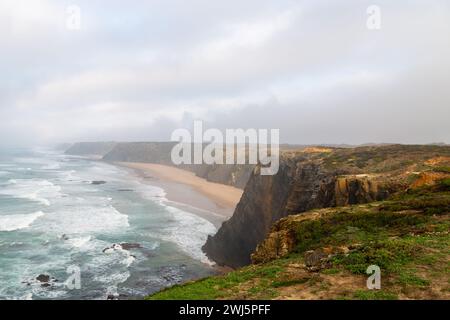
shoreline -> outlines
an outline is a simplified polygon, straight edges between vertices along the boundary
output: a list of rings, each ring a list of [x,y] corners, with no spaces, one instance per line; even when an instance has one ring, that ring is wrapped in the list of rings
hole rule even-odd
[[[208,220],[218,227],[232,216],[235,208],[242,195],[243,190],[230,186],[211,182],[197,176],[192,172],[174,167],[164,165],[147,163],[123,162],[112,162],[113,165],[129,169],[140,179],[147,184],[162,188],[166,194],[166,198],[170,205],[178,208],[198,215]]]

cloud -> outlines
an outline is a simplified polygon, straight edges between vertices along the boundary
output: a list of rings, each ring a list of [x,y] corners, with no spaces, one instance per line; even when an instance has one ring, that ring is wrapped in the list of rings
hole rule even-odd
[[[366,26],[368,1],[349,1],[344,4],[331,1],[219,1],[195,0],[188,2],[179,0],[134,2],[125,6],[122,1],[75,1],[81,10],[82,30],[73,31],[66,29],[67,8],[72,2],[4,0],[0,5],[2,56],[0,63],[0,111],[2,144],[37,144],[71,140],[168,140],[172,129],[188,125],[189,119],[204,119],[209,125],[222,128],[249,127],[279,128],[284,141],[295,143],[429,142],[450,140],[445,120],[450,118],[450,94],[447,89],[450,83],[450,7],[445,0],[395,2],[384,0],[378,2],[382,13],[381,30],[371,32]]]

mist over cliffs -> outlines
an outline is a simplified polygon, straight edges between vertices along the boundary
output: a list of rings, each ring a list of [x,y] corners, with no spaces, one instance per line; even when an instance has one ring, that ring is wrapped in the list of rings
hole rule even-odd
[[[102,156],[106,154],[112,150],[116,146],[117,142],[78,142],[69,146],[66,144],[61,145],[61,147],[66,147],[65,153],[72,155],[79,155],[83,156],[90,155]]]
[[[95,155],[105,161],[112,162],[132,162],[151,163],[174,166],[171,160],[171,150],[178,142],[83,142],[76,143],[66,150],[66,154],[79,155],[87,155],[91,156]],[[247,183],[253,169],[254,165],[226,165],[190,164],[183,164],[176,167],[194,172],[198,176],[212,182],[229,185],[243,189]]]

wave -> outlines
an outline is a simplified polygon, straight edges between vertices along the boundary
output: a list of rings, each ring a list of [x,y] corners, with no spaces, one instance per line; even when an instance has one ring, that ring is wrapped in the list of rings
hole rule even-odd
[[[180,205],[167,199],[165,189],[140,182],[139,181],[137,190],[143,197],[152,201],[163,207],[171,216],[170,222],[163,228],[159,235],[162,240],[174,243],[184,252],[192,258],[207,264],[213,264],[204,253],[201,248],[207,240],[208,235],[214,235],[217,231],[216,227],[209,221],[197,215],[170,205],[170,203]],[[189,209],[188,205],[184,206]],[[208,211],[204,210],[205,212],[212,213]]]
[[[58,198],[62,196],[61,192],[61,187],[54,184],[47,180],[37,179],[10,179],[7,183],[3,185],[3,188],[0,188],[0,195],[5,195],[10,196],[16,198],[25,199],[41,203],[47,206],[51,205],[50,199]]]
[[[129,227],[128,216],[120,212],[110,205],[101,207],[91,206],[80,206],[64,208],[46,214],[45,218],[40,220],[38,225],[34,226],[47,232],[53,232],[60,235],[63,234],[72,235],[83,235],[95,233],[109,232],[123,229],[124,228]],[[83,243],[81,239],[79,243]]]
[[[166,241],[174,243],[191,257],[204,263],[213,264],[207,257],[201,248],[206,241],[208,236],[216,233],[217,229],[212,223],[196,215],[170,206],[166,206],[166,210],[172,215],[173,221],[162,231],[161,238]]]
[[[40,217],[44,216],[44,213],[41,211],[30,214],[22,214],[8,215],[4,215],[0,216],[0,231],[13,231],[26,228],[30,226],[34,221]]]
[[[93,237],[91,236],[84,236],[86,237],[81,237],[69,238],[67,241],[71,246],[80,250],[89,250],[93,248],[95,246],[91,245],[91,240],[93,240]]]

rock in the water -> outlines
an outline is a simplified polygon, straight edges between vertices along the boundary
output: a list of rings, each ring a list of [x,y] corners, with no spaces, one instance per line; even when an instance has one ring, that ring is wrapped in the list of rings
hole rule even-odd
[[[48,283],[50,281],[50,277],[49,275],[41,274],[37,277],[36,276],[36,280],[43,283]]]
[[[122,249],[127,250],[139,248],[143,248],[142,247],[140,244],[136,243],[122,243],[120,244],[122,248]]]

